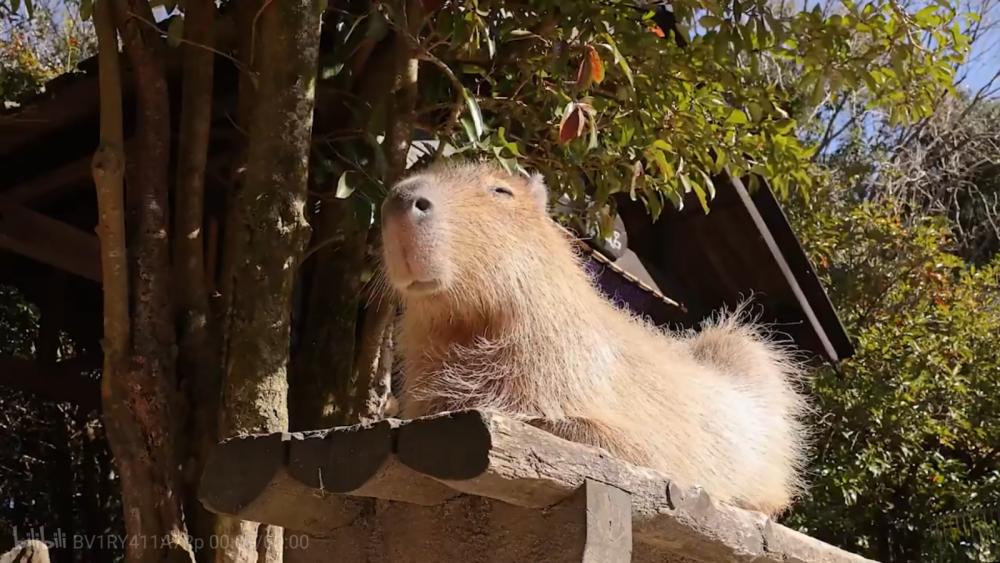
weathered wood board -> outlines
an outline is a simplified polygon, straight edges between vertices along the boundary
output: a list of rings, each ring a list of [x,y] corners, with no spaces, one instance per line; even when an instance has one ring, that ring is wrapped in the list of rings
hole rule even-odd
[[[737,561],[823,563],[858,563],[869,561],[783,527],[761,514],[716,502],[700,489],[683,489],[661,473],[620,461],[603,450],[569,442],[530,425],[483,411],[464,411],[406,421],[393,420],[312,432],[245,437],[218,444],[206,467],[200,490],[201,501],[211,511],[286,528],[287,563],[317,563],[335,560],[346,563],[427,563],[438,561],[489,563],[533,561],[538,563],[715,562]]]

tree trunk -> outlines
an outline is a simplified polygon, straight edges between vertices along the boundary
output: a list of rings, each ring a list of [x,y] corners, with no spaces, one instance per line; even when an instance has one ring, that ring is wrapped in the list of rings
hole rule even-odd
[[[197,501],[196,494],[204,463],[218,435],[217,422],[221,384],[220,340],[214,316],[210,314],[204,252],[204,193],[212,117],[214,60],[215,4],[214,0],[188,0],[185,6],[185,29],[183,89],[179,143],[174,241],[174,266],[179,343],[178,366],[185,402],[187,447],[181,460],[185,467],[185,505],[188,522],[202,549],[196,555],[200,563],[212,561],[211,540],[216,518]]]
[[[346,199],[321,201],[320,212],[315,215],[315,240],[324,245],[312,255],[313,269],[309,286],[301,342],[297,351],[291,402],[295,409],[291,413],[291,429],[308,430],[346,424],[350,415],[358,306],[361,283],[360,272],[364,264],[368,225],[358,216],[356,196]]]
[[[101,479],[107,477],[101,474],[100,455],[100,447],[97,424],[87,416],[78,416],[79,423],[83,429],[81,506],[84,534],[82,562],[91,563],[102,563],[103,540],[106,536],[104,508],[101,501]]]
[[[98,193],[105,317],[105,363],[102,381],[102,399],[108,436],[121,476],[128,558],[131,562],[193,561],[183,519],[171,420],[174,378],[174,337],[170,303],[167,228],[167,174],[169,162],[169,109],[164,72],[158,51],[160,39],[141,29],[142,24],[130,16],[130,12],[151,21],[151,11],[145,1],[98,0],[94,17],[98,28],[101,101],[101,141],[92,166]],[[137,78],[139,157],[130,203],[137,221],[134,244],[137,269],[135,324],[129,323],[129,295],[122,183],[125,169],[122,125],[121,84],[115,24],[120,30]]]
[[[320,12],[319,0],[287,0],[266,3],[259,16],[260,30],[255,39],[263,45],[255,102],[250,121],[246,178],[230,212],[233,256],[231,279],[223,281],[231,293],[223,398],[222,431],[224,436],[287,430],[288,424],[287,401],[287,370],[289,351],[291,297],[297,264],[310,232],[304,216],[312,126],[314,93],[319,48]],[[256,551],[257,540],[256,525],[221,517],[218,526],[221,547],[216,554],[217,561],[228,563]],[[280,529],[264,529],[270,562],[281,557]]]
[[[367,389],[358,389],[354,360],[360,348],[357,338],[362,295],[361,273],[365,266],[372,208],[357,192],[344,199],[336,199],[337,178],[325,185],[314,185],[313,190],[323,196],[318,203],[318,211],[309,218],[314,228],[313,244],[316,249],[310,256],[302,275],[307,277],[302,335],[296,353],[295,369],[292,374],[290,425],[293,430],[308,430],[346,424],[356,418],[358,395],[368,396]],[[364,128],[376,111],[390,101],[394,83],[398,83],[397,67],[407,61],[396,62],[398,37],[390,36],[380,43],[369,37],[352,57],[350,64],[356,73],[353,77],[343,73],[337,77],[336,91],[349,91],[354,99],[364,101],[359,112],[351,112],[342,101],[328,100],[329,107],[317,108],[314,140],[330,131]],[[322,154],[327,145],[320,140],[314,142],[316,151]],[[336,161],[336,155],[330,153],[329,158]]]
[[[395,38],[396,66],[399,70],[385,143],[388,169],[383,180],[387,189],[406,171],[406,160],[411,145],[416,115],[416,103],[418,98],[419,64],[419,37],[424,19],[423,3],[419,0],[395,0],[396,30],[405,30],[405,34],[398,31]],[[392,349],[385,343],[396,311],[396,304],[387,297],[376,292],[365,312],[360,345],[354,363],[356,385],[352,420],[376,418],[382,414],[371,410],[384,407],[389,389],[379,383],[391,370],[392,354],[381,354],[383,349]],[[377,247],[380,243],[380,229],[373,229],[371,239]]]
[[[232,181],[226,203],[227,215],[224,230],[224,239],[220,280],[221,299],[215,301],[216,309],[215,316],[221,329],[222,352],[220,366],[223,377],[229,363],[234,294],[237,249],[242,242],[240,235],[243,228],[239,211],[246,179],[247,150],[250,136],[246,136],[234,151],[231,173]],[[255,82],[260,64],[259,57],[259,28],[257,17],[263,7],[263,0],[243,0],[235,9],[234,19],[238,37],[235,55],[243,70],[239,75],[237,109],[235,119],[238,131],[245,133],[249,128],[250,118],[257,96]],[[214,560],[221,562],[255,563],[258,554],[240,543],[230,543],[230,537],[242,538],[243,544],[250,538],[256,539],[258,523],[242,522],[216,517],[214,521],[215,525]],[[216,439],[226,438],[224,429],[218,426]],[[220,538],[225,538],[225,546],[221,545]]]

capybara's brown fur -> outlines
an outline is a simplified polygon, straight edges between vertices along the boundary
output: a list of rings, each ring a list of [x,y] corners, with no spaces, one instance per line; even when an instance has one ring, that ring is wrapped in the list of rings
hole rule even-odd
[[[599,446],[630,462],[661,471],[683,486],[701,486],[717,499],[773,515],[784,510],[800,490],[805,435],[800,419],[806,403],[795,390],[799,373],[790,355],[737,313],[710,319],[698,334],[669,334],[609,302],[582,267],[579,255],[567,233],[547,214],[547,188],[540,176],[517,177],[489,164],[458,164],[446,162],[412,174],[392,188],[383,207],[383,258],[391,288],[399,294],[403,307],[398,344],[404,383],[400,400],[403,419],[468,408],[488,409],[513,416],[544,418],[544,428],[567,439]]]

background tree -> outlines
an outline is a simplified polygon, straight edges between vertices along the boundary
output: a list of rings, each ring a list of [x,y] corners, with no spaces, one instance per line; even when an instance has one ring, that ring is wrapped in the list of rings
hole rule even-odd
[[[1000,485],[997,436],[1000,359],[994,338],[1000,323],[1000,256],[977,269],[950,251],[955,247],[946,216],[929,214],[909,221],[890,204],[858,202],[849,195],[821,191],[812,199],[788,207],[840,315],[859,347],[855,356],[843,363],[840,370],[826,369],[816,374],[810,388],[819,408],[816,417],[817,437],[808,496],[794,508],[788,522],[813,536],[884,561],[995,561],[1000,529],[996,522],[970,522],[974,530],[943,529],[939,521],[945,512],[991,506]]]
[[[0,444],[0,550],[10,549],[16,539],[24,539],[29,530],[45,529],[48,540],[57,529],[96,538],[114,534],[122,520],[119,486],[97,411],[5,388],[0,397]],[[0,97],[6,108],[16,107],[19,101],[43,91],[45,82],[76,69],[77,64],[97,52],[92,25],[79,18],[79,3],[55,0],[35,2],[30,17],[25,9],[14,12],[0,10]],[[0,287],[0,355],[25,362],[65,360],[75,357],[77,351],[67,335],[40,321],[40,314],[54,303],[43,304],[41,309],[29,303],[15,289]],[[85,549],[91,561],[111,560],[121,549],[109,549],[105,543]],[[73,552],[65,547],[51,551],[55,563],[69,563]]]
[[[859,351],[843,364],[842,371],[823,370],[816,374],[811,390],[818,403],[818,441],[813,454],[812,489],[787,520],[809,534],[884,561],[993,561],[996,557],[1000,529],[993,507],[1000,470],[996,457],[995,346],[991,343],[1000,325],[996,304],[998,246],[994,173],[996,158],[996,68],[974,77],[957,64],[956,92],[939,97],[930,115],[908,124],[890,123],[884,113],[870,110],[865,92],[856,92],[841,101],[829,100],[812,109],[800,133],[804,143],[817,147],[811,175],[820,179],[807,199],[793,193],[784,204]],[[980,15],[970,35],[988,54],[997,20],[996,4],[986,1],[967,6]]]

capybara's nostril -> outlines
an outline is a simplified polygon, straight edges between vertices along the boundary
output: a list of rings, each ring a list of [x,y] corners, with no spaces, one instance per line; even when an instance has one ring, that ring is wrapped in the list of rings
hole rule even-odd
[[[416,199],[414,204],[417,210],[424,212],[429,211],[432,207],[431,201],[424,197],[420,197]]]

